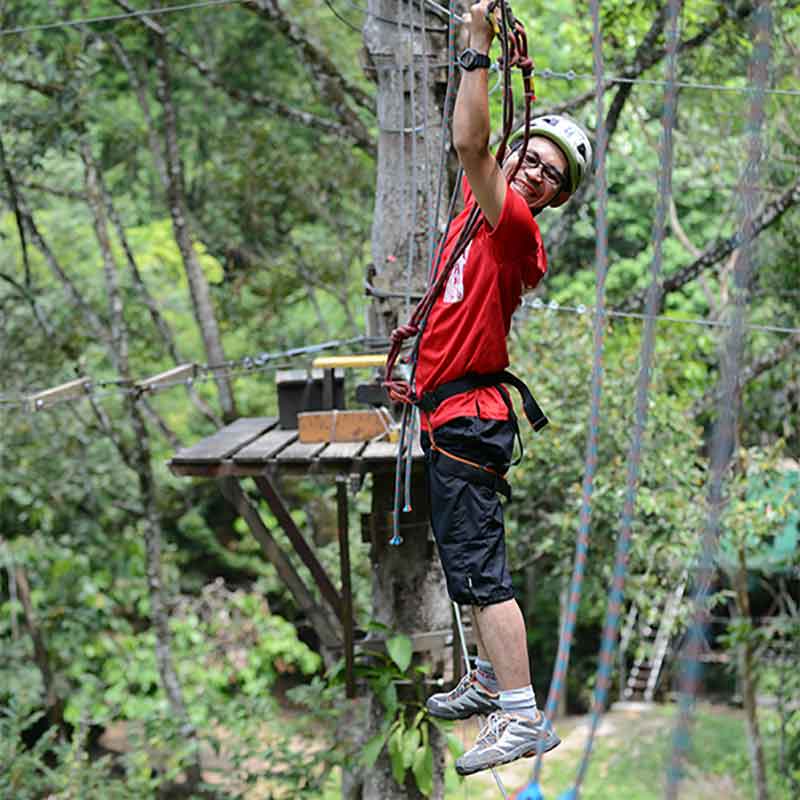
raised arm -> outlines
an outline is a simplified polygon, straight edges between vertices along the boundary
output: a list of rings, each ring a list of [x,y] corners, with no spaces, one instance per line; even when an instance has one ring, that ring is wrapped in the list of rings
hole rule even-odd
[[[485,67],[469,71],[462,70],[461,79],[454,110],[453,127],[453,142],[471,189],[486,219],[493,228],[499,221],[507,190],[506,180],[489,148],[490,132],[491,134],[488,97],[488,71]],[[469,47],[488,55],[494,35],[493,28],[486,18],[489,0],[482,0],[471,7],[468,23]]]

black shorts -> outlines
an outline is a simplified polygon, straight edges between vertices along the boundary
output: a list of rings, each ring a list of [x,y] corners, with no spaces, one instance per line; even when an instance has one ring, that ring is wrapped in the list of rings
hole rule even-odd
[[[437,465],[447,457],[430,449],[430,436],[423,430],[420,441],[425,454],[427,482],[430,500],[431,522],[451,599],[460,604],[487,606],[514,598],[511,578],[506,561],[503,509],[497,492],[489,486],[478,485]],[[438,446],[460,457],[487,466],[500,473],[505,473],[512,459],[516,427],[512,422],[464,417],[455,419],[437,428],[433,435]]]

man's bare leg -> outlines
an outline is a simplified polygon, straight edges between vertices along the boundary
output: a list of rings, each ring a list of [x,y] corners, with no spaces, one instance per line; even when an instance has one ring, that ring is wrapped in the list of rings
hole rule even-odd
[[[478,618],[478,614],[481,609],[475,606],[471,606],[470,608],[473,625],[473,630],[477,647],[477,653],[479,658],[485,661],[491,661],[491,660],[485,646],[480,630]]]
[[[492,663],[501,689],[506,691],[529,686],[531,682],[524,617],[516,601],[512,599],[501,603],[479,608],[473,607],[473,617],[476,627],[476,637],[479,655]],[[486,655],[481,655],[482,647]]]

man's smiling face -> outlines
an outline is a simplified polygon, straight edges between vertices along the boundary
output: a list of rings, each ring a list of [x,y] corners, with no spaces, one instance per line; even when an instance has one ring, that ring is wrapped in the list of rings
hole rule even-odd
[[[566,179],[568,167],[567,159],[559,147],[548,138],[535,136],[529,140],[524,160],[511,183],[512,188],[520,194],[532,210],[537,210],[546,206],[560,191]],[[521,154],[521,147],[508,155],[503,164],[503,171],[507,178],[512,175]]]

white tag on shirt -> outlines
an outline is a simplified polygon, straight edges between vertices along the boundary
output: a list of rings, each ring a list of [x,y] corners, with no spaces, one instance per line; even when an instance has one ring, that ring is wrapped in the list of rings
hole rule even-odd
[[[456,262],[449,276],[444,293],[443,302],[449,304],[460,302],[463,300],[464,292],[464,285],[463,278],[464,270],[472,244],[471,241],[466,249]]]

